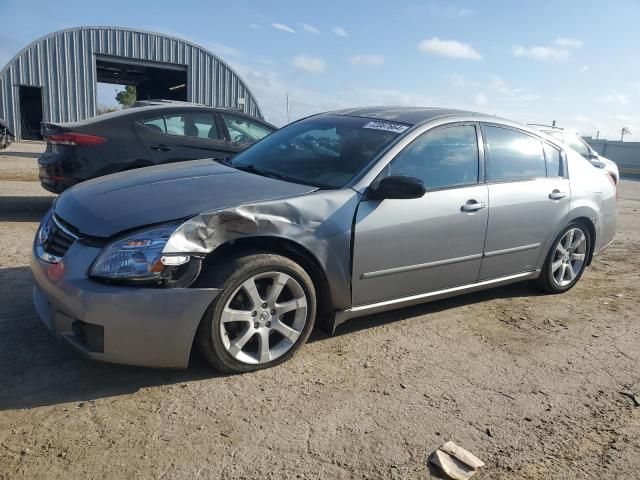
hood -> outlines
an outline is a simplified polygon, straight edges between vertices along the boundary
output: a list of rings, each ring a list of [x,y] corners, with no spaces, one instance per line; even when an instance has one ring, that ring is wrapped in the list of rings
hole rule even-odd
[[[84,182],[63,193],[57,200],[54,208],[57,216],[78,230],[81,235],[106,238],[127,230],[189,217],[205,212],[252,203],[296,196],[315,191],[316,187],[291,183],[237,170],[208,159],[170,164],[119,173]]]

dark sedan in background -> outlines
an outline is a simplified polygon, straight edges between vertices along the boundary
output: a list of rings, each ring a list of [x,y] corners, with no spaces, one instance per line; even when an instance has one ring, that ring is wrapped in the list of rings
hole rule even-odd
[[[113,173],[154,165],[210,157],[231,157],[272,132],[277,128],[264,121],[237,111],[182,103],[136,107],[101,115],[75,123],[43,123],[42,132],[47,142],[47,149],[39,158],[39,176],[42,186],[51,192],[59,193],[76,184],[89,179]]]

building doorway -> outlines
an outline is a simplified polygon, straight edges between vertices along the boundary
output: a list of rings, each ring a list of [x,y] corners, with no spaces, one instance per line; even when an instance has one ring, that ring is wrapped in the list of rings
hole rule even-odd
[[[21,138],[28,140],[42,140],[41,129],[41,123],[43,119],[42,87],[18,85],[19,93],[21,131]]]
[[[136,100],[154,100],[158,99],[186,101],[188,96],[188,78],[186,66],[182,65],[171,65],[101,56],[96,59],[97,82],[124,85],[131,85],[136,87]]]

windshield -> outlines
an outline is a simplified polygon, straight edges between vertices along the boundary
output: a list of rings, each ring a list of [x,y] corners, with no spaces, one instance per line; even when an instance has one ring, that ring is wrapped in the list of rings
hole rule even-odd
[[[283,179],[293,182],[317,186],[323,188],[340,188],[352,180],[359,171],[382,150],[410,126],[399,123],[380,121],[365,118],[334,115],[323,115],[314,117],[283,127],[235,157],[232,162],[233,167]]]

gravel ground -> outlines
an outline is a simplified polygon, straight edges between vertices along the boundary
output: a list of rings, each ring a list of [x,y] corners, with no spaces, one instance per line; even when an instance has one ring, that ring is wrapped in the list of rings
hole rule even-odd
[[[638,478],[640,469],[640,410],[621,390],[640,392],[638,299],[640,259],[640,182],[626,180],[621,183],[618,241],[595,260],[574,290],[559,296],[544,296],[521,284],[355,320],[341,327],[333,338],[318,332],[296,358],[274,369],[246,375],[219,376],[196,354],[186,371],[157,370],[107,365],[80,359],[50,336],[32,308],[28,261],[31,243],[39,219],[53,200],[36,182],[35,159],[43,144],[22,143],[0,153],[0,325],[0,478],[428,478],[432,475],[425,462],[429,453],[450,438],[488,463],[474,479]]]

